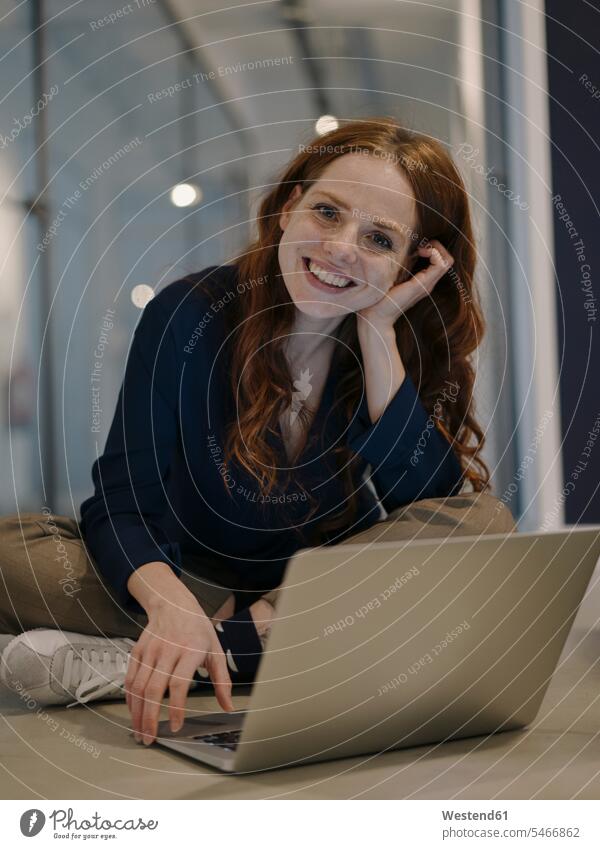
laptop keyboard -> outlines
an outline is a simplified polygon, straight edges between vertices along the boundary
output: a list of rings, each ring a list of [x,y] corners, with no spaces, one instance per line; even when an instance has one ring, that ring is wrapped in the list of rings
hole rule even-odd
[[[198,735],[193,738],[207,744],[216,746],[226,751],[235,751],[239,742],[242,731],[240,728],[239,730],[223,732],[212,734]]]

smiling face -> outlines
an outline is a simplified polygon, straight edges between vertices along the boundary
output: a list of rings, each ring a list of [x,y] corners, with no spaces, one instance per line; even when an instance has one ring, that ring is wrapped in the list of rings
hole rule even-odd
[[[377,156],[351,153],[339,157],[329,164],[320,177],[302,195],[300,186],[296,186],[282,210],[279,221],[283,233],[278,248],[279,265],[290,297],[301,312],[314,318],[331,318],[364,309],[378,302],[395,284],[407,276],[407,262],[418,244],[413,236],[416,225],[416,207],[412,188],[398,166]]]

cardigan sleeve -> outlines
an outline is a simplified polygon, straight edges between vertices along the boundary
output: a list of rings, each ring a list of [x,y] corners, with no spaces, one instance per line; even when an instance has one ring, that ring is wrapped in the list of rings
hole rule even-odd
[[[387,513],[410,502],[432,497],[442,497],[457,494],[462,487],[463,477],[459,461],[451,446],[435,425],[434,418],[428,414],[419,398],[411,377],[407,373],[401,385],[378,420],[372,424],[369,414],[366,395],[364,395],[348,431],[347,444],[356,453],[363,457],[372,467],[371,478],[379,498]]]
[[[144,613],[143,609],[127,588],[128,577],[140,566],[151,561],[167,562],[179,578],[181,571],[181,555],[179,544],[169,539],[161,523],[167,504],[165,488],[169,475],[170,462],[178,433],[177,394],[177,361],[175,339],[169,323],[169,314],[162,308],[159,294],[146,305],[134,333],[112,423],[103,453],[91,466],[95,493],[81,505],[80,530],[100,572],[114,591],[119,602],[133,613]]]

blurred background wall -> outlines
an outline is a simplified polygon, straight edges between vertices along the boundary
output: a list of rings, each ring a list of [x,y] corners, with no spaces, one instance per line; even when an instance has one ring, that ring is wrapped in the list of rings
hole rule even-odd
[[[388,114],[445,142],[462,171],[470,191],[481,254],[479,279],[489,330],[478,354],[477,406],[487,434],[486,452],[496,494],[508,503],[523,529],[559,527],[564,521],[600,521],[597,493],[599,448],[589,452],[589,465],[573,480],[573,464],[591,437],[595,372],[590,299],[577,280],[580,267],[560,266],[572,278],[569,322],[564,321],[564,292],[557,285],[554,242],[565,229],[553,188],[553,171],[570,153],[551,139],[548,70],[554,86],[558,60],[547,51],[548,23],[543,2],[452,0],[441,2],[270,0],[226,6],[209,0],[153,0],[8,3],[0,2],[0,234],[3,244],[0,266],[1,512],[43,509],[77,517],[80,502],[92,492],[90,466],[105,444],[134,326],[146,301],[160,288],[188,272],[228,261],[250,237],[257,201],[282,166],[321,127],[353,117]],[[563,351],[587,338],[588,364],[564,371]],[[582,117],[589,125],[600,105],[588,90]],[[575,119],[563,108],[551,131],[568,130]],[[577,155],[591,158],[595,141],[588,137]],[[600,87],[598,64],[588,77]],[[578,57],[593,66],[593,50]],[[594,250],[592,230],[587,231],[587,248]],[[597,206],[586,207],[597,225]],[[577,406],[577,388],[588,406]],[[556,53],[562,36],[553,29]]]

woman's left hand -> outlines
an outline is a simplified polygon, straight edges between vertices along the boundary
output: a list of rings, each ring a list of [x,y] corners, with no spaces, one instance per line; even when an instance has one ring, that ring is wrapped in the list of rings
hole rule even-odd
[[[395,285],[373,305],[357,312],[357,316],[367,324],[380,329],[386,329],[392,327],[401,314],[432,292],[437,282],[444,276],[454,263],[454,259],[438,240],[433,239],[426,245],[417,248],[417,255],[430,259],[430,265],[416,274],[406,281]]]

